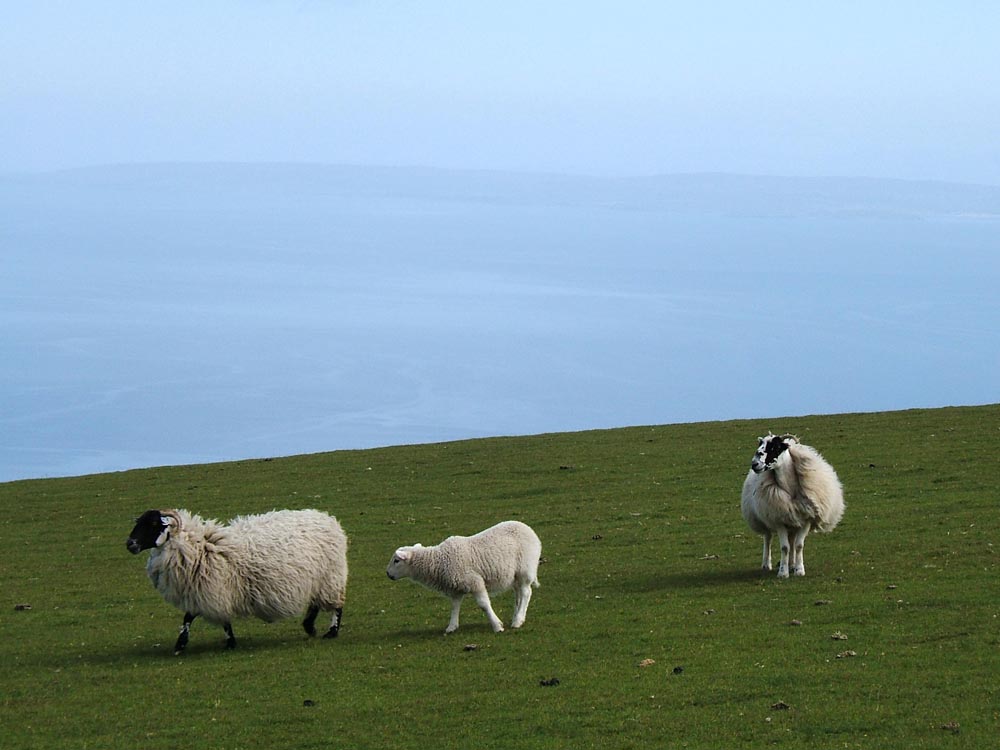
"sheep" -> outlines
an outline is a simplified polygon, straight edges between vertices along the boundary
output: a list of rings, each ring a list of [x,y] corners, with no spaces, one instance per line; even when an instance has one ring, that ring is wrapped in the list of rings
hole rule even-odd
[[[761,438],[742,488],[741,507],[743,516],[752,531],[763,536],[762,570],[771,571],[771,543],[773,534],[777,533],[781,549],[781,558],[777,574],[779,578],[788,578],[790,570],[796,576],[805,576],[803,549],[806,536],[811,530],[830,533],[837,525],[845,512],[842,485],[834,469],[814,448],[800,443],[793,434],[777,435],[769,434]]]
[[[515,589],[516,603],[511,628],[520,628],[524,622],[533,587],[538,587],[537,573],[541,552],[541,542],[533,530],[525,524],[517,521],[504,521],[472,536],[451,536],[435,546],[425,547],[419,544],[401,547],[396,550],[387,568],[387,576],[393,581],[407,577],[450,598],[452,602],[451,617],[445,633],[453,633],[459,626],[459,613],[464,595],[472,595],[487,617],[494,632],[502,632],[505,627],[492,608],[489,595]]]
[[[174,648],[175,655],[181,654],[187,645],[191,623],[199,616],[224,628],[228,650],[237,646],[230,621],[236,617],[255,616],[270,623],[306,612],[302,625],[309,636],[316,635],[315,620],[320,610],[333,611],[332,623],[324,638],[337,638],[341,626],[348,574],[346,555],[348,540],[336,518],[316,510],[285,510],[235,517],[227,526],[182,510],[148,510],[139,517],[125,545],[133,555],[150,548],[151,552],[145,569],[153,585],[166,601],[185,612],[181,631]]]

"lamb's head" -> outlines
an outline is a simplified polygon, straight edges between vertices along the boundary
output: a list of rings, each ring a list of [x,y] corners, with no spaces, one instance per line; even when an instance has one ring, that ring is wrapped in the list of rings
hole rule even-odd
[[[162,546],[169,538],[172,531],[176,531],[180,526],[180,518],[174,511],[146,510],[136,521],[135,525],[126,542],[127,549],[133,554],[137,554],[144,550]]]
[[[409,563],[412,557],[413,550],[422,548],[420,544],[410,546],[400,547],[394,552],[386,571],[388,577],[392,580],[398,580],[410,576],[410,572]]]
[[[769,432],[767,436],[758,438],[758,447],[751,461],[751,469],[758,474],[775,468],[786,454],[789,446],[798,442],[794,435],[786,434],[778,436]]]

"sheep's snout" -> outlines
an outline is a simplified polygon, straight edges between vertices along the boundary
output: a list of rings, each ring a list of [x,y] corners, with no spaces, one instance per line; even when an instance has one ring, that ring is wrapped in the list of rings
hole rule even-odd
[[[752,471],[756,474],[760,474],[767,468],[764,462],[754,458],[751,462],[751,467]]]
[[[142,550],[141,544],[137,540],[133,538],[129,538],[126,542],[126,546],[129,552],[134,555],[139,554]]]

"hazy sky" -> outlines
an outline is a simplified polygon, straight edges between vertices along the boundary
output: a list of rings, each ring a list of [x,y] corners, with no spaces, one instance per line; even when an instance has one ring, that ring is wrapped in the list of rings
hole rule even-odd
[[[1000,184],[1000,4],[989,0],[842,2],[590,2],[423,0],[176,1],[171,3],[41,0],[3,5],[0,23],[0,171],[34,170],[114,162],[191,160],[336,162],[623,174],[699,171],[927,178]]]

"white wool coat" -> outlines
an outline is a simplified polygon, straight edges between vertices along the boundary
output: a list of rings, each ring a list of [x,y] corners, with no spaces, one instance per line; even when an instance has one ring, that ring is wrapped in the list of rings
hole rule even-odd
[[[743,485],[741,507],[744,518],[754,532],[762,535],[781,526],[788,528],[808,528],[812,531],[831,532],[841,520],[845,508],[841,483],[832,466],[811,446],[792,442],[775,467],[759,474],[749,471]]]
[[[314,603],[329,611],[344,606],[348,573],[346,556],[348,541],[340,525],[334,517],[316,510],[284,510],[235,518],[227,526],[183,510],[162,512],[177,522],[169,531],[169,538],[160,546],[152,549],[147,565],[147,573],[154,586],[168,602],[185,612],[199,615],[210,622],[221,625],[237,617],[254,616],[269,622],[296,616]]]
[[[518,581],[538,587],[537,570],[541,553],[541,541],[530,527],[520,521],[504,521],[472,536],[451,536],[435,546],[425,547],[418,545],[400,548],[409,552],[405,564],[405,574],[427,587],[451,597],[475,593],[483,582],[489,594],[506,592]]]

